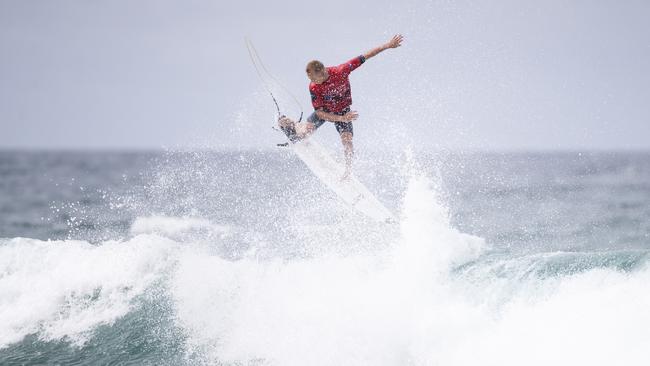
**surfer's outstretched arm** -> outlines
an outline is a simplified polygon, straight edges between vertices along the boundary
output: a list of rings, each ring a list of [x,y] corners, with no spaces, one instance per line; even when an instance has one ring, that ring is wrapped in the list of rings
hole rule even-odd
[[[368,51],[364,54],[364,56],[366,60],[377,55],[378,54],[383,51],[390,48],[395,48],[400,47],[403,40],[403,35],[399,34],[394,36],[391,40],[384,44],[374,48]]]

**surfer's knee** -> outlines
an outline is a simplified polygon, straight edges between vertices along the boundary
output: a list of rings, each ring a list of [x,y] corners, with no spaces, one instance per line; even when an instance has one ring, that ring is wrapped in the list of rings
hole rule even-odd
[[[341,136],[342,140],[344,137],[344,135],[349,136],[350,141],[352,139],[353,131],[353,124],[350,122],[336,122],[335,125],[337,131]]]

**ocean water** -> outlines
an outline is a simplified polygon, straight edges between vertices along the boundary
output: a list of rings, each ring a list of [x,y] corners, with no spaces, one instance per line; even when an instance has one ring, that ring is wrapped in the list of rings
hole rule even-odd
[[[331,194],[288,150],[195,152],[0,151],[0,365],[576,365],[650,365],[650,152],[479,153],[359,153],[355,173],[399,219],[397,224],[377,224],[351,210]]]

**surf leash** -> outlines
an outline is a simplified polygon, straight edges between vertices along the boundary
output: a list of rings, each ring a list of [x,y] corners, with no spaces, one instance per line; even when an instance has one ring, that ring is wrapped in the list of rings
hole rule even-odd
[[[251,40],[245,37],[245,41],[250,58],[253,65],[259,78],[267,92],[269,93],[276,107],[278,118],[283,117],[277,100],[273,94],[269,85],[270,84],[268,79],[282,88],[294,101],[300,110],[300,116],[297,122],[301,122],[303,115],[303,110],[300,103],[293,93],[292,93],[276,78],[271,74],[265,66]]]

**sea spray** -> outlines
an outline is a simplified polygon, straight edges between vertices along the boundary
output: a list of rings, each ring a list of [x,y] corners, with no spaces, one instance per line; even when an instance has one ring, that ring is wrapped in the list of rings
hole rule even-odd
[[[436,188],[428,177],[421,175],[415,175],[410,178],[403,204],[400,224],[401,236],[396,248],[396,261],[402,260],[405,266],[416,268],[426,272],[427,276],[436,273],[443,275],[449,272],[451,266],[475,259],[482,252],[485,242],[480,238],[462,233],[451,226],[448,209],[441,202]]]
[[[392,365],[413,362],[422,355],[413,353],[413,348],[426,348],[418,334],[425,333],[437,335],[425,338],[432,342],[429,347],[447,342],[432,326],[440,323],[435,307],[444,307],[446,312],[443,322],[448,320],[453,308],[445,300],[449,293],[442,282],[451,265],[478,255],[482,243],[480,239],[459,233],[449,226],[448,214],[440,204],[429,180],[424,177],[414,177],[405,196],[402,223],[402,236],[393,247],[351,256],[323,255],[306,259],[261,261],[251,258],[233,262],[216,257],[205,257],[199,254],[188,253],[179,260],[179,265],[173,288],[179,323],[188,333],[192,350],[203,353],[207,360],[232,363],[262,360],[270,364],[287,365],[348,365],[357,364]]]

